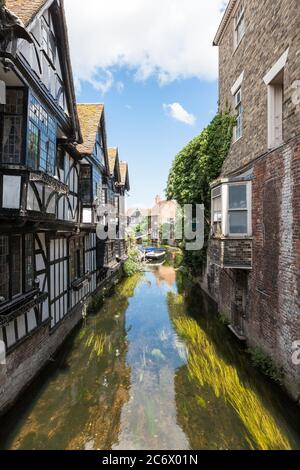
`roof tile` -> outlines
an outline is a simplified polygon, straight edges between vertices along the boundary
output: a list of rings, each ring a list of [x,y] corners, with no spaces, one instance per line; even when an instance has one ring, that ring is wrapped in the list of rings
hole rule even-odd
[[[44,5],[48,0],[6,0],[5,5],[8,9],[18,17],[24,24],[26,27],[34,17]]]
[[[83,139],[83,143],[77,146],[78,151],[83,154],[92,154],[95,145],[97,133],[100,121],[104,108],[104,104],[77,104],[77,108],[82,135]]]

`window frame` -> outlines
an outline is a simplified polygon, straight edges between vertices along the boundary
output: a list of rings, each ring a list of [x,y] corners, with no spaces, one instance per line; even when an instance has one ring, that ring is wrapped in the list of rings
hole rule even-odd
[[[221,236],[227,238],[247,238],[252,237],[252,184],[251,180],[247,180],[243,181],[222,181],[219,185],[212,188],[211,203],[211,218],[212,236],[218,238],[216,237]],[[240,208],[230,209],[230,187],[234,186],[246,186],[246,208]],[[235,233],[230,231],[230,214],[234,212],[242,212],[242,211],[247,213],[247,232],[243,233]],[[214,221],[214,215],[213,200],[220,196],[213,197],[213,191],[217,189],[217,188],[221,188],[221,199],[222,215],[222,219],[220,223],[221,228],[220,232],[215,231],[216,225]]]
[[[80,198],[83,205],[84,206],[90,206],[92,205],[93,193],[93,170],[92,165],[88,164],[81,164],[80,167],[79,183],[80,189]],[[83,194],[83,181],[87,181],[89,180],[89,190],[87,194]],[[82,171],[88,169],[89,171],[89,178],[88,177],[84,178],[83,177]]]
[[[240,182],[238,183],[229,183],[228,186],[228,198],[227,217],[228,231],[229,237],[243,237],[248,236],[249,232],[249,213],[248,215],[249,210],[248,191],[248,187],[247,183]],[[230,208],[230,188],[235,187],[239,187],[237,186],[245,187],[246,189],[246,208]],[[242,212],[246,213],[247,226],[246,231],[247,232],[241,233],[230,232],[230,214],[235,213],[239,213],[237,212]]]
[[[30,94],[28,102],[28,118],[27,122],[28,128],[26,143],[27,147],[26,158],[26,165],[34,171],[41,171],[53,177],[55,175],[57,156],[57,123],[51,114],[40,102],[35,96],[34,94]],[[29,139],[30,135],[30,126],[33,126],[38,132],[38,150],[35,163],[30,157],[30,143]],[[42,160],[42,155],[46,156]]]
[[[71,286],[77,281],[78,281],[84,277],[86,273],[85,252],[85,240],[84,236],[78,236],[80,237],[75,237],[70,240],[68,249],[69,253],[69,261],[68,266],[69,274],[69,278]]]
[[[35,277],[36,268],[35,264],[34,237],[34,233],[13,234],[9,234],[5,233],[0,235],[0,237],[6,238],[8,243],[8,254],[6,255],[7,259],[6,263],[7,267],[8,279],[8,294],[4,301],[0,303],[0,307],[1,307],[29,293],[35,289],[34,281]],[[19,270],[20,282],[20,288],[18,293],[13,292],[13,261],[12,251],[13,243],[13,238],[17,238],[16,237],[20,238],[19,242],[20,250],[19,252],[20,256],[20,266]],[[27,275],[28,271],[28,266],[27,264],[28,256],[26,256],[27,249],[26,246],[26,239],[30,236],[31,238],[31,243],[32,247],[31,254],[31,260],[30,267],[32,274],[32,280],[31,287],[28,283],[28,279]]]
[[[0,105],[0,139],[2,142],[3,136],[4,120],[5,116],[13,116],[21,118],[21,134],[20,157],[18,162],[13,163],[3,160],[2,144],[0,150],[0,164],[7,165],[20,165],[24,164],[26,156],[26,148],[27,142],[26,137],[27,114],[28,100],[28,91],[24,87],[10,86],[6,86],[6,98],[9,91],[21,91],[23,94],[23,100],[22,113],[11,113],[5,112],[5,107],[8,105]]]
[[[240,85],[236,91],[233,96],[234,102],[234,107],[236,114],[236,124],[234,128],[234,142],[236,142],[239,140],[243,137],[243,100],[242,85]],[[239,135],[238,132],[238,128],[239,130]]]
[[[236,50],[242,41],[245,35],[246,30],[245,19],[245,12],[244,3],[240,2],[237,7],[235,11],[234,18],[234,51]],[[239,35],[240,32],[239,29],[240,28],[243,23],[242,35]]]

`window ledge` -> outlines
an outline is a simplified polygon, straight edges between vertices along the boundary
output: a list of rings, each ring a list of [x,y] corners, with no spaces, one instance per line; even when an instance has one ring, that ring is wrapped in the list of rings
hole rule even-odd
[[[234,49],[232,53],[232,57],[234,57],[234,56],[239,48],[240,48],[240,46],[243,42],[245,36],[245,32],[243,36],[241,39],[238,44],[234,45]]]
[[[86,273],[82,278],[75,280],[72,284],[72,289],[76,291],[80,290],[81,288],[85,286],[90,282],[91,278],[91,273]]]
[[[243,136],[240,137],[232,141],[232,145],[233,145],[240,141],[243,137]]]
[[[42,303],[47,299],[48,295],[47,293],[42,293],[39,289],[35,289],[24,295],[22,295],[16,299],[13,300],[0,307],[0,325],[4,325],[8,323],[13,319],[27,312],[36,306]]]

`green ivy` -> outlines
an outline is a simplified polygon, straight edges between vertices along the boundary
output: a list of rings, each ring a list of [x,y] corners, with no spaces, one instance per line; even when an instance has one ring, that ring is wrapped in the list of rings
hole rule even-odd
[[[206,258],[206,254],[207,242],[209,234],[210,204],[210,183],[216,179],[220,175],[223,163],[227,156],[231,143],[233,129],[236,123],[236,119],[228,111],[223,113],[218,113],[207,127],[203,130],[201,134],[191,141],[176,157],[174,161],[169,175],[166,192],[167,198],[176,200],[180,206],[187,204],[204,204],[205,208],[206,225],[205,230],[205,244],[204,249],[200,252],[192,252],[186,253],[186,260],[192,269],[198,271]]]

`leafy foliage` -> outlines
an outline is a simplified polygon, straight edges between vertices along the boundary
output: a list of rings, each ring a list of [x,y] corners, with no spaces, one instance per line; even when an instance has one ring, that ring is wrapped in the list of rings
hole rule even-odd
[[[128,252],[128,258],[124,264],[124,272],[127,277],[131,277],[132,276],[141,270],[141,266],[139,250],[136,248],[131,248]]]
[[[235,120],[229,112],[217,114],[213,120],[203,132],[188,144],[176,157],[169,175],[168,183],[166,192],[168,199],[175,199],[182,206],[186,204],[208,203],[210,198],[210,183],[219,176],[224,161],[228,153],[231,142],[233,128],[235,124]]]
[[[257,348],[253,349],[249,349],[248,352],[250,354],[253,365],[261,371],[265,375],[270,378],[277,383],[282,384],[284,378],[284,374],[282,369],[278,369],[273,362],[271,358],[265,355],[260,349]]]
[[[210,203],[210,183],[216,179],[220,174],[224,160],[227,156],[231,143],[233,128],[237,120],[228,112],[224,112],[216,115],[207,128],[203,130],[201,134],[194,139],[177,155],[175,159],[169,175],[166,193],[168,199],[175,199],[181,207],[186,204],[204,204],[206,220],[205,235],[206,243],[204,249],[200,252],[186,252],[186,261],[193,270],[197,271],[204,261],[206,257],[206,250],[209,233]]]

